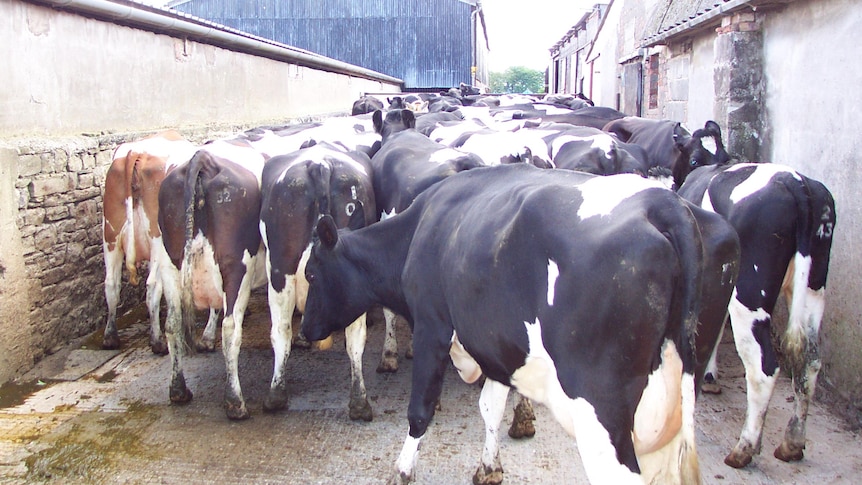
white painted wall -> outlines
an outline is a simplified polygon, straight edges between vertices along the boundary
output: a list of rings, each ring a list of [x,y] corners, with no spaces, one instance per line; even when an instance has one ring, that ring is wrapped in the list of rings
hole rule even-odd
[[[586,93],[594,102],[596,106],[602,106],[616,108],[616,99],[619,88],[617,80],[619,75],[619,68],[617,56],[618,33],[614,27],[619,25],[622,0],[617,0],[612,3],[606,13],[606,18],[604,22],[605,27],[599,30],[587,62],[593,61],[592,77],[586,82],[591,82],[591,86]]]
[[[692,130],[703,127],[706,121],[714,119],[714,80],[713,76],[714,52],[713,48],[714,44],[712,35],[695,38],[692,44],[692,51],[690,65],[689,81],[688,85],[689,89],[687,107],[687,115],[684,121],[685,126]]]
[[[348,112],[361,92],[395,92],[399,86],[309,68],[245,54],[214,46],[118,25],[24,2],[0,1],[0,58],[4,61],[3,87],[0,91],[0,137],[31,135],[59,135],[106,131],[125,132],[137,130],[196,126],[261,124],[298,117]]]

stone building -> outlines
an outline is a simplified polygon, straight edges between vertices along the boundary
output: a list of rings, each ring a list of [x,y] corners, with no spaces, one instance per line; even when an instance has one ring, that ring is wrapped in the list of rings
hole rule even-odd
[[[821,338],[822,371],[819,383],[831,387],[847,399],[856,415],[862,417],[862,309],[858,304],[859,286],[857,275],[862,267],[854,241],[862,237],[856,215],[860,207],[859,137],[855,129],[862,121],[862,66],[852,60],[858,49],[858,33],[862,27],[862,4],[855,0],[614,0],[609,3],[602,26],[584,60],[589,66],[583,88],[598,105],[614,107],[630,115],[676,120],[693,129],[712,119],[721,126],[727,150],[738,161],[782,163],[826,184],[835,197],[838,222],[834,237]]]

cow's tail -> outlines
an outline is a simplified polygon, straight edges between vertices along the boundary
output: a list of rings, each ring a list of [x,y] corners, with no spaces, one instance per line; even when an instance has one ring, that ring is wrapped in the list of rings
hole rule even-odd
[[[796,239],[796,252],[787,272],[784,285],[785,292],[789,291],[789,318],[785,337],[786,357],[795,377],[804,378],[796,372],[802,371],[810,361],[815,361],[819,368],[818,335],[824,309],[824,294],[835,221],[834,201],[831,194],[821,182],[803,177],[801,179],[786,177],[783,184],[795,199],[797,214]]]
[[[331,212],[330,203],[332,166],[327,160],[320,162],[314,162],[309,165],[308,170],[309,177],[312,184],[313,193],[317,195],[316,203],[319,216],[328,215],[334,216]]]
[[[204,208],[205,200],[201,177],[201,171],[209,157],[205,151],[198,151],[190,160],[184,186],[183,198],[184,216],[184,247],[181,270],[182,326],[183,349],[187,353],[194,353],[196,349],[194,342],[195,314],[193,287],[193,270],[197,259],[200,255],[193,248],[193,242],[195,235],[195,218],[196,212]]]
[[[137,286],[139,282],[139,277],[136,264],[137,256],[136,234],[137,226],[135,222],[135,207],[140,203],[142,195],[142,187],[140,171],[138,166],[141,158],[141,154],[130,150],[126,156],[125,163],[126,161],[125,173],[127,178],[126,185],[129,189],[129,196],[125,207],[126,217],[126,225],[122,235],[124,239],[122,243],[125,255],[125,266],[129,273],[129,279],[131,284]]]

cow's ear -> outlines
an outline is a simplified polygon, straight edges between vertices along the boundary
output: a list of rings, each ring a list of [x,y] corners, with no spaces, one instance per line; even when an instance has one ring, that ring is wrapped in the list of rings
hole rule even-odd
[[[380,134],[383,127],[383,118],[382,111],[378,109],[379,110],[375,110],[372,116],[373,125],[376,133]]]
[[[402,119],[403,123],[407,129],[415,128],[416,122],[415,117],[412,111],[406,109],[402,111]]]
[[[352,231],[360,229],[366,226],[365,209],[363,204],[360,200],[355,201],[356,206],[354,212],[350,216],[348,223],[347,228]]]
[[[325,248],[330,249],[334,248],[335,244],[337,243],[338,237],[337,228],[332,217],[328,215],[324,215],[318,222],[316,228],[316,233],[320,242],[322,243]]]
[[[719,140],[721,137],[721,131],[720,127],[715,121],[710,120],[705,123],[704,129],[710,134]]]
[[[682,150],[685,146],[691,137],[685,128],[682,127],[680,123],[676,123],[673,129],[673,138],[674,144],[677,149]]]

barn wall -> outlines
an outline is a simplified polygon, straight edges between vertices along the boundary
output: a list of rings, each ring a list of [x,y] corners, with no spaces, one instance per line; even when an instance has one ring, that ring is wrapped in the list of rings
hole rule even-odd
[[[288,2],[277,0],[191,0],[173,6],[178,10],[259,36],[403,79],[407,88],[442,88],[457,87],[461,82],[471,84],[472,43],[471,20],[472,5],[457,0],[440,0],[432,2],[424,0],[295,0]]]
[[[25,2],[0,0],[0,55],[6,66],[0,98],[0,331],[0,383],[23,372],[58,345],[102,327],[105,319],[104,268],[101,246],[101,202],[104,174],[118,144],[167,128],[177,128],[196,143],[243,128],[304,118],[348,112],[360,92],[395,92],[397,85],[309,68],[89,18]],[[141,301],[143,288],[133,289],[123,284],[123,309]]]
[[[854,242],[862,241],[862,191],[862,166],[860,162],[862,142],[857,130],[862,123],[862,89],[862,66],[857,62],[858,34],[862,29],[862,10],[855,0],[796,1],[780,13],[767,16],[763,25],[766,104],[772,162],[789,165],[826,184],[836,199],[837,225],[834,236],[827,293],[826,311],[822,329],[823,378],[852,400],[858,412],[862,415],[862,313],[859,276],[862,271],[862,253]]]

